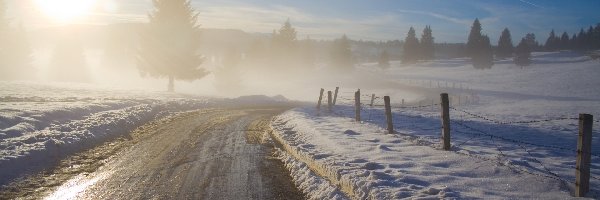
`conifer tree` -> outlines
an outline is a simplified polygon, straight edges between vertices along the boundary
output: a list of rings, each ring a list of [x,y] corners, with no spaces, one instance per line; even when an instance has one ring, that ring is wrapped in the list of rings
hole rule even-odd
[[[405,39],[405,41],[403,47],[402,63],[409,64],[416,63],[419,57],[419,51],[420,53],[419,46],[419,42],[417,38],[416,39],[416,34],[414,28],[410,27],[409,31]]]
[[[378,64],[380,68],[385,69],[389,68],[390,66],[389,54],[388,53],[385,49],[380,55],[379,59],[378,60]]]
[[[568,49],[569,44],[569,40],[570,38],[567,32],[563,32],[563,33],[560,38],[559,43],[559,48],[560,50],[564,50]]]
[[[477,18],[476,18],[471,28],[467,43],[467,54],[472,57],[478,52],[478,46],[480,46],[482,35],[481,30],[482,32],[482,28],[481,24]]]
[[[340,39],[336,39],[333,43],[331,54],[331,63],[333,68],[340,71],[344,71],[346,72],[350,71],[354,69],[354,62],[351,47],[350,42],[347,36],[343,35]]]
[[[586,34],[584,46],[585,51],[586,50],[590,50],[594,49],[593,41],[594,39],[594,35],[593,28],[594,27],[590,26],[587,31]]]
[[[575,49],[579,50],[583,50],[585,45],[585,42],[586,34],[583,28],[581,28],[579,33],[577,35],[577,40],[575,45]]]
[[[505,28],[502,33],[498,41],[498,45],[496,55],[501,58],[512,57],[512,56],[514,49],[510,32],[508,28]]]
[[[489,37],[487,35],[483,35],[480,41],[477,45],[476,48],[480,51],[476,53],[475,53],[474,57],[472,57],[473,66],[477,69],[490,69],[493,65],[493,50],[490,41]]]
[[[527,33],[525,37],[525,41],[527,44],[531,51],[536,51],[534,50],[539,49],[540,45],[539,44],[536,40],[535,34],[533,33]]]
[[[293,46],[296,41],[297,34],[296,30],[292,26],[289,19],[286,20],[286,21],[279,30],[278,32],[274,32],[274,37],[273,35],[274,42],[281,46],[282,47],[291,48],[289,47]]]
[[[514,60],[515,64],[522,67],[530,65],[531,61],[531,49],[526,39],[524,37],[519,44],[517,46],[515,50],[515,58]]]
[[[191,81],[202,78],[208,74],[206,70],[200,67],[203,60],[201,56],[196,52],[199,48],[199,39],[198,34],[199,30],[198,19],[198,13],[192,8],[189,0],[152,0],[155,10],[149,14],[149,22],[143,30],[138,53],[138,67],[143,75],[149,75],[156,78],[168,78],[168,91],[174,92],[174,80],[184,80]]]
[[[269,57],[270,60],[268,61],[270,66],[278,66],[272,69],[274,70],[291,69],[296,69],[299,67],[304,67],[303,53],[304,53],[302,48],[304,47],[297,39],[297,32],[291,23],[289,18],[283,24],[279,30],[274,30],[272,37],[272,43]]]
[[[547,51],[554,51],[558,49],[558,39],[554,31],[555,30],[552,30],[549,35],[544,46]]]
[[[470,32],[467,44],[467,50],[468,54],[471,58],[474,68],[479,69],[490,69],[493,65],[493,52],[489,37],[481,34],[482,27],[478,19],[475,19]]]
[[[593,49],[600,49],[600,23],[598,23],[595,27],[593,33],[594,33],[593,36],[592,45],[593,43]]]
[[[434,59],[435,54],[434,39],[433,35],[432,34],[432,30],[430,26],[426,26],[421,37],[420,47],[421,53],[421,58],[424,60],[430,60]]]

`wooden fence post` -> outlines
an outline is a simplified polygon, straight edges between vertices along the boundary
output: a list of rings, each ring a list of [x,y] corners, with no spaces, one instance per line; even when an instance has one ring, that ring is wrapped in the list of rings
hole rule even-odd
[[[360,102],[360,91],[359,89],[356,93],[355,91],[355,118],[357,122],[360,122],[361,121],[360,112],[361,107]]]
[[[387,124],[387,129],[389,134],[393,134],[394,132],[393,128],[393,124],[391,108],[390,97],[388,96],[384,96],[385,112]]]
[[[333,105],[336,105],[337,98],[339,89],[339,87],[336,87],[334,96],[333,101]]]
[[[332,100],[332,92],[330,91],[328,91],[328,109],[331,113],[332,109],[332,105],[333,107]]]
[[[374,105],[375,95],[376,94],[372,94],[371,99],[370,106],[372,107]]]
[[[318,110],[320,110],[322,99],[324,91],[324,90],[325,89],[321,88],[318,102],[317,107]]]
[[[589,192],[590,167],[591,163],[591,146],[592,136],[593,116],[589,114],[579,114],[579,130],[577,151],[576,170],[575,197],[584,197],[587,192]]]
[[[441,115],[442,119],[442,139],[443,149],[446,150],[450,150],[450,122],[449,107],[449,103],[448,94],[446,93],[442,93],[441,96],[441,105],[442,111]]]

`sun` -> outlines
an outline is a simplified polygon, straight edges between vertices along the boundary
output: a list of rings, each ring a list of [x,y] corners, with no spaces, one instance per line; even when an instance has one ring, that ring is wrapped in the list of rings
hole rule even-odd
[[[62,23],[66,23],[71,22],[87,14],[92,8],[96,0],[34,0],[39,9],[50,18],[57,21]]]

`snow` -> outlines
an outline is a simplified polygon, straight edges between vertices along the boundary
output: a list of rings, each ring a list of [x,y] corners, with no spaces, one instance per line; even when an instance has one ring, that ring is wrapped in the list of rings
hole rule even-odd
[[[600,145],[599,126],[600,108],[600,63],[573,52],[534,53],[534,64],[522,69],[512,64],[510,60],[501,60],[490,70],[474,70],[465,59],[439,60],[407,66],[393,62],[394,67],[387,71],[377,69],[374,64],[365,64],[354,73],[392,81],[394,87],[384,87],[374,84],[361,86],[362,122],[354,122],[353,90],[340,85],[324,85],[330,88],[342,86],[338,103],[330,113],[325,106],[320,112],[313,106],[293,109],[275,118],[272,122],[275,138],[284,145],[286,151],[297,160],[296,167],[307,166],[311,171],[327,180],[351,197],[361,199],[369,198],[380,199],[466,199],[475,198],[498,199],[559,199],[572,198],[574,189],[578,119],[578,113],[588,113],[596,116],[592,142],[591,190],[587,197],[598,198],[600,194]],[[442,151],[439,144],[441,128],[439,97],[441,92],[447,92],[453,97],[451,115],[452,151]],[[392,98],[394,123],[396,134],[387,134],[381,97],[388,94]],[[373,107],[368,106],[371,92],[378,97]],[[320,190],[307,191],[314,196],[319,196]],[[405,105],[401,105],[401,99],[406,99]],[[462,101],[458,104],[458,95]]]
[[[52,166],[66,156],[97,145],[108,140],[128,133],[144,123],[179,112],[202,108],[208,106],[213,100],[205,98],[174,94],[110,88],[104,88],[82,84],[78,85],[70,84],[48,84],[17,82],[0,82],[0,87],[4,89],[0,93],[0,184],[4,184],[13,179],[25,173],[35,172]]]

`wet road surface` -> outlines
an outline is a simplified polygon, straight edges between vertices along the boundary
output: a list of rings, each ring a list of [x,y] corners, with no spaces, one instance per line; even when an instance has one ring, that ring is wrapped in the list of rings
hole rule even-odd
[[[289,175],[280,161],[271,157],[272,147],[267,144],[261,144],[261,139],[268,128],[271,117],[283,111],[280,107],[271,109],[219,109],[200,111],[160,124],[149,130],[144,130],[147,137],[134,138],[133,144],[105,160],[106,163],[93,172],[79,174],[42,196],[35,198],[54,199],[304,199],[303,195],[295,188]]]

